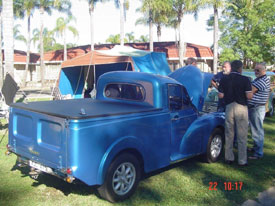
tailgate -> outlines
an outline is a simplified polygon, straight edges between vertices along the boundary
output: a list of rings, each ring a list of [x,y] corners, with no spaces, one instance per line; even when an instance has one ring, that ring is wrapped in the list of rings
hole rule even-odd
[[[9,144],[12,149],[12,151],[21,156],[31,160],[36,161],[52,168],[62,168],[66,167],[66,127],[65,128],[66,120],[61,118],[21,109],[15,108],[11,108],[9,128]]]

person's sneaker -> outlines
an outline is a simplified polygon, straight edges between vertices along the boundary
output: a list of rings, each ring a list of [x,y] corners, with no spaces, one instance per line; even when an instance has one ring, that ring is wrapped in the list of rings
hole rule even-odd
[[[234,161],[226,160],[225,159],[225,163],[229,165],[233,164]]]
[[[261,157],[255,156],[249,156],[248,158],[252,160],[256,160],[261,159]]]

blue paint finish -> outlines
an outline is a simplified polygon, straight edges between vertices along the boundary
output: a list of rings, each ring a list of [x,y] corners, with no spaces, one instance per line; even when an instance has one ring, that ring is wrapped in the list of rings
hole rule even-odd
[[[69,67],[70,68],[65,68],[62,70],[61,71],[59,82],[59,87],[61,94],[65,95],[69,94],[73,96],[72,97],[76,98],[80,98],[82,97],[82,93],[84,86],[84,69],[81,67],[77,68]]]
[[[148,73],[164,75],[168,75],[171,71],[167,62],[166,55],[165,53],[159,53],[153,52],[143,56],[134,56],[132,57],[134,64],[135,71]]]
[[[88,185],[101,185],[106,177],[106,173],[111,163],[121,151],[135,151],[142,159],[144,171],[150,172],[169,165],[175,161],[206,152],[207,143],[212,131],[217,127],[224,127],[224,116],[220,113],[201,115],[188,99],[183,107],[177,110],[170,110],[171,99],[168,95],[168,85],[176,85],[182,89],[181,82],[169,77],[139,72],[112,72],[101,75],[98,81],[98,90],[96,100],[86,99],[40,102],[35,102],[26,104],[22,103],[13,104],[11,108],[9,130],[9,143],[13,152],[23,157],[40,163],[46,166],[53,168],[56,173],[64,171],[68,168],[73,169],[72,176],[82,181]],[[119,83],[143,86],[146,98],[142,101],[135,101],[109,98],[105,96],[105,86],[111,83]],[[200,86],[201,96],[204,96],[204,89]],[[80,113],[81,108],[85,110],[85,115]],[[199,81],[204,84],[204,78]],[[194,83],[193,87],[198,87]],[[190,96],[193,94],[188,91]],[[208,74],[201,74],[203,76]]]
[[[213,74],[201,72],[197,67],[190,65],[188,65],[173,72],[169,74],[169,78],[170,77],[176,80],[182,84],[186,88],[194,106],[200,111],[202,111],[203,106],[205,97],[206,97],[208,86],[209,88],[213,75]]]
[[[13,141],[16,141],[16,147],[17,153],[21,155],[21,152],[27,158],[33,160],[43,163],[51,165],[54,169],[59,167],[59,155],[63,156],[66,152],[65,147],[64,137],[66,137],[65,133],[64,120],[56,117],[50,116],[45,115],[16,108],[12,108],[11,117],[11,122],[18,122],[15,124],[9,124],[9,130],[11,133],[9,136],[9,143],[11,146]],[[51,129],[47,128],[47,131],[43,131],[41,125],[41,121],[52,122],[59,125],[60,129],[59,130]],[[24,119],[31,119],[32,121],[21,122],[21,117],[24,117]],[[56,137],[59,137],[58,146],[57,143]],[[45,142],[42,141],[45,140]]]

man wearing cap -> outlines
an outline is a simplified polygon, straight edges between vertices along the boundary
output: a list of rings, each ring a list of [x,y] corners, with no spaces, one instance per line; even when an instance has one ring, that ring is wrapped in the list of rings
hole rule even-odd
[[[241,75],[243,66],[242,61],[236,60],[231,63],[231,71],[229,75],[225,75],[221,80],[218,88],[219,92],[219,98],[224,98],[225,104],[226,105],[225,112],[225,161],[227,164],[231,164],[234,162],[233,143],[234,136],[235,130],[237,134],[238,150],[238,164],[241,166],[247,166],[247,144],[248,122],[248,115],[247,100],[252,98],[252,91],[251,84],[248,78]]]
[[[270,79],[267,77],[266,72],[265,64],[263,63],[257,63],[254,70],[256,78],[252,83],[252,87],[253,97],[252,99],[248,101],[249,115],[249,120],[251,129],[252,137],[253,141],[254,139],[254,145],[252,149],[249,150],[254,152],[254,154],[248,158],[251,159],[259,159],[263,157],[264,134],[263,123],[266,111],[265,110],[265,105],[268,100],[269,96],[270,88]]]

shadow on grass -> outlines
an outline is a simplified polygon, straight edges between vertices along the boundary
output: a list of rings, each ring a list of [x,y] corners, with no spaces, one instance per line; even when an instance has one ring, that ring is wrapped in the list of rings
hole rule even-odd
[[[76,180],[72,185],[59,178],[45,173],[41,173],[36,180],[32,185],[33,187],[37,187],[41,185],[44,185],[50,188],[53,188],[62,192],[67,197],[70,193],[84,196],[95,195],[101,199],[97,191],[97,186],[89,186],[80,181]],[[140,185],[135,193],[131,198],[117,204],[122,205],[136,205],[133,203],[139,200],[154,203],[159,203],[163,201],[163,198],[160,193],[156,190]],[[145,181],[151,177],[172,169],[178,167],[182,166],[184,164],[188,164],[188,161],[191,165],[194,160],[200,161],[199,157],[196,157],[180,162],[174,164],[166,167],[147,174],[142,175],[141,181]],[[22,177],[29,176],[30,169],[28,166],[20,167],[15,164],[11,170],[20,170]]]
[[[266,117],[264,120],[264,124],[275,124],[275,118],[273,117]]]
[[[8,124],[7,123],[3,123],[1,120],[0,125],[0,130],[4,130],[8,128]]]
[[[59,178],[45,173],[41,173],[36,180],[32,185],[33,187],[37,187],[41,185],[45,185],[48,187],[55,188],[55,189],[60,191],[66,196],[67,196],[72,193],[74,194],[83,195],[87,195],[96,194],[97,196],[96,190],[96,186],[89,186],[77,180],[74,183],[70,184]],[[24,177],[28,176],[31,178],[30,174],[29,176],[30,169],[28,166],[20,167],[15,164],[11,170],[13,171],[18,169],[21,173],[23,178]]]
[[[156,176],[169,170],[175,169],[176,168],[184,174],[181,175],[195,181],[202,180],[202,184],[208,189],[210,182],[218,182],[217,190],[223,193],[216,197],[219,198],[223,198],[226,200],[224,205],[229,205],[228,202],[232,205],[238,205],[249,199],[254,199],[258,193],[263,191],[265,188],[264,182],[275,177],[275,155],[272,153],[267,153],[262,160],[254,161],[251,160],[248,167],[239,167],[236,162],[232,165],[223,165],[223,158],[220,162],[212,164],[202,164],[200,156],[179,162],[169,166],[144,175],[143,176],[141,181],[150,181],[150,177]],[[32,185],[33,187],[37,187],[41,185],[45,185],[50,188],[53,188],[62,192],[67,197],[70,193],[84,196],[95,195],[100,198],[97,192],[97,187],[95,186],[91,187],[77,181],[76,184],[69,184],[58,178],[47,174],[41,174],[38,178]],[[163,202],[167,197],[163,196],[162,191],[153,187],[148,187],[144,184],[141,183],[134,195],[131,198],[119,203],[119,205],[135,205],[140,201],[152,204],[157,204]],[[183,185],[177,178],[171,175],[167,175],[161,184],[172,184],[174,188],[182,187]],[[224,185],[225,182],[229,182],[233,185],[237,182],[243,182],[243,186],[241,191],[239,190],[231,191],[225,190]],[[218,205],[213,203],[213,200],[210,195],[204,195],[201,197],[204,203],[210,205]],[[28,167],[21,168],[15,165],[11,170],[20,170],[23,176],[28,176],[29,171]],[[191,199],[196,197],[188,197],[188,194],[182,193],[181,198]],[[216,192],[209,190],[209,194]],[[245,179],[239,178],[245,176]]]
[[[258,193],[263,191],[267,188],[265,183],[274,180],[275,176],[275,157],[274,153],[267,152],[264,157],[260,160],[248,160],[249,165],[246,167],[241,167],[237,165],[236,160],[233,165],[226,165],[222,163],[214,163],[218,166],[216,171],[213,167],[213,172],[208,170],[209,168],[201,166],[193,166],[188,163],[185,165],[179,167],[185,175],[189,175],[191,179],[194,178],[192,171],[196,170],[200,170],[200,173],[203,174],[202,179],[203,184],[207,187],[209,187],[209,193],[213,193],[214,186],[210,187],[210,183],[217,182],[217,190],[222,192],[224,198],[230,202],[230,205],[239,205],[248,199],[255,199]],[[204,199],[205,204],[213,205],[213,201],[211,198]],[[232,189],[229,190],[228,184],[232,185]],[[242,183],[242,188],[240,191],[240,186]],[[244,179],[240,178],[244,176]],[[230,175],[230,170],[232,172]],[[234,155],[237,157],[237,154]]]

